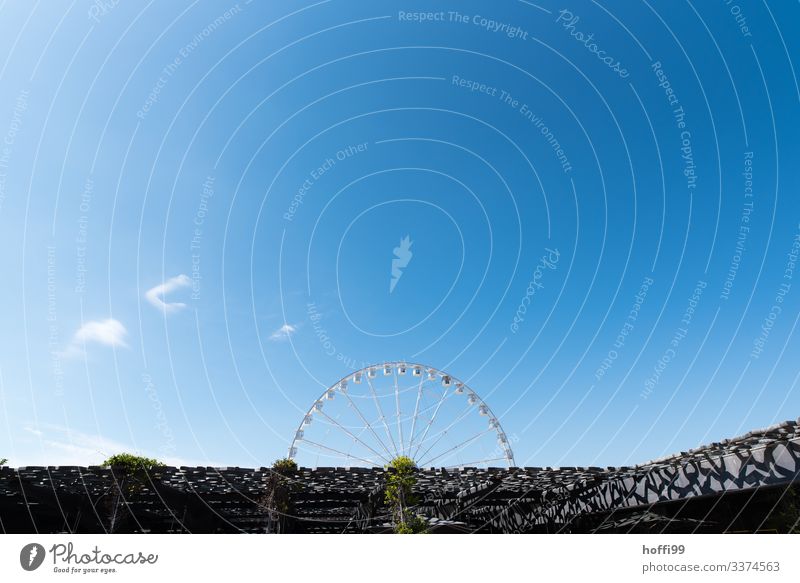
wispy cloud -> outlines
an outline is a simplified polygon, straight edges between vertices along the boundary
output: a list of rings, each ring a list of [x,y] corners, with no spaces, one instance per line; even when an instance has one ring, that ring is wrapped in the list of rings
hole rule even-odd
[[[186,304],[181,302],[165,302],[163,298],[168,294],[179,289],[191,286],[192,281],[186,274],[180,274],[148,290],[144,295],[147,301],[157,308],[167,313],[177,311],[186,307]]]
[[[23,443],[17,459],[9,459],[11,464],[18,467],[23,466],[74,465],[81,466],[98,465],[112,455],[124,452],[155,458],[171,466],[219,466],[224,465],[208,460],[196,460],[139,450],[128,444],[96,434],[89,434],[60,425],[44,424],[36,428],[24,426],[24,430],[36,436],[41,447],[37,448]]]
[[[26,427],[24,429],[38,438],[41,448],[38,452],[33,448],[26,447],[20,448],[25,450],[34,449],[26,455],[22,453],[19,460],[9,460],[16,465],[78,465],[83,466],[100,464],[111,455],[126,451],[133,451],[127,445],[98,435],[93,435],[71,430],[70,428],[57,425],[43,425],[38,428]]]
[[[125,340],[127,331],[123,324],[117,320],[111,318],[103,320],[85,322],[76,332],[66,350],[62,353],[62,357],[73,357],[85,355],[85,345],[93,343],[116,347],[127,347]]]
[[[270,337],[271,340],[276,341],[288,339],[292,334],[296,332],[297,326],[286,323],[276,330]]]

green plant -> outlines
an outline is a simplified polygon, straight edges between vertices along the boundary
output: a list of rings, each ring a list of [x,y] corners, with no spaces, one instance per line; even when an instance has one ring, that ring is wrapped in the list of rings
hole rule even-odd
[[[163,463],[155,459],[135,455],[127,453],[121,453],[110,456],[100,465],[103,467],[119,468],[132,473],[141,470],[147,471],[159,467],[164,467]]]
[[[296,463],[293,459],[289,458],[283,458],[275,461],[272,466],[272,470],[284,476],[286,476],[297,471],[298,467]]]
[[[394,531],[397,534],[415,534],[426,533],[428,526],[426,521],[422,516],[414,515],[407,517],[406,522],[400,523],[395,526]]]
[[[289,477],[298,470],[298,466],[292,458],[282,458],[274,462],[269,473],[265,478],[265,493],[261,500],[261,505],[265,508],[267,521],[266,529],[267,533],[276,532],[283,532],[286,528],[288,517],[292,512],[291,492],[293,487]]]
[[[3,466],[7,464],[8,460],[7,458],[0,458],[0,466]]]
[[[112,474],[112,484],[107,491],[95,504],[103,500],[108,512],[109,520],[108,529],[111,533],[116,532],[125,521],[127,514],[128,501],[133,497],[150,481],[149,472],[156,468],[165,466],[158,460],[128,453],[120,453],[111,456],[102,463],[102,467],[111,468]]]
[[[387,465],[388,473],[384,496],[385,503],[389,506],[393,519],[395,534],[412,534],[426,532],[427,526],[425,519],[414,512],[412,507],[417,504],[417,500],[413,493],[413,489],[417,481],[416,475],[417,467],[414,460],[406,456],[398,456]]]

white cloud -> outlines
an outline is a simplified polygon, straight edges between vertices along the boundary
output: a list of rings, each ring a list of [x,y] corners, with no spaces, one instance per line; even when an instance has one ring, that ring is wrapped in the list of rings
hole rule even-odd
[[[25,427],[26,431],[35,435],[41,448],[25,447],[24,442],[20,444],[23,451],[16,455],[10,460],[15,466],[32,465],[78,465],[82,466],[97,465],[113,454],[133,450],[124,444],[98,435],[91,435],[72,430],[67,427],[45,424],[36,429],[29,427]]]
[[[124,339],[127,331],[122,323],[114,319],[110,318],[102,321],[90,321],[85,323],[76,333],[74,337],[74,341],[84,343],[96,342],[110,346],[126,346]]]
[[[70,344],[62,354],[62,357],[71,357],[85,355],[84,349],[85,345],[92,343],[99,343],[107,346],[120,347],[127,347],[125,340],[127,331],[123,324],[117,320],[111,318],[103,320],[86,322],[75,333]]]
[[[271,340],[283,340],[288,338],[297,330],[297,326],[286,323],[274,332],[270,337]]]
[[[126,452],[157,459],[171,466],[208,466],[217,467],[225,465],[209,460],[196,460],[139,450],[125,443],[99,435],[80,432],[61,425],[45,424],[38,426],[42,429],[23,427],[38,438],[37,442],[41,447],[32,446],[21,441],[19,451],[8,461],[16,467],[25,466],[81,466],[98,465],[113,454]]]
[[[192,281],[186,274],[180,274],[148,290],[145,294],[147,301],[157,308],[167,313],[177,311],[186,307],[186,303],[176,302],[165,302],[163,298],[165,295],[182,288],[191,286]]]

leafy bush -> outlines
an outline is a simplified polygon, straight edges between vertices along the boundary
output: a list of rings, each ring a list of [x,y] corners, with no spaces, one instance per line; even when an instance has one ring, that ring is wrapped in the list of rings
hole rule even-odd
[[[8,460],[7,458],[0,458],[0,466],[3,466],[7,464]]]
[[[128,472],[134,472],[140,470],[148,471],[158,467],[163,467],[165,464],[155,459],[135,455],[128,453],[120,453],[111,456],[102,463],[102,467],[106,467],[121,468]]]
[[[148,472],[158,467],[164,467],[163,463],[157,460],[128,453],[120,453],[111,456],[102,463],[102,467],[111,468],[114,475],[113,483],[101,498],[108,514],[108,532],[118,532],[122,525],[131,521],[130,511],[128,508],[126,500],[137,495],[150,479]]]
[[[265,492],[261,499],[260,504],[266,512],[266,532],[270,533],[286,531],[290,516],[294,511],[290,493],[297,487],[291,483],[289,476],[297,471],[298,467],[295,461],[290,458],[283,458],[275,461],[272,466],[272,472],[265,476]]]
[[[385,502],[389,507],[393,517],[394,527],[394,532],[398,534],[411,534],[425,532],[427,524],[424,518],[414,513],[411,507],[418,503],[413,493],[413,489],[417,481],[416,477],[417,467],[414,460],[406,456],[397,456],[386,466],[389,471],[384,496]]]
[[[428,525],[424,517],[417,515],[407,517],[406,522],[401,522],[395,526],[394,531],[397,534],[418,534],[427,532]]]
[[[293,459],[289,458],[283,458],[275,461],[272,466],[273,471],[285,476],[297,471],[298,467],[296,463]]]

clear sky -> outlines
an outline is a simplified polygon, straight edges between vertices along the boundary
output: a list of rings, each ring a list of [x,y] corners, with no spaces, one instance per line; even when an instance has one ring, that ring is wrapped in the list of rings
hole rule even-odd
[[[179,464],[262,466],[283,455],[304,413],[329,384],[366,364],[398,359],[428,364],[465,381],[490,405],[510,438],[518,465],[626,465],[694,447],[800,415],[798,348],[800,213],[797,129],[800,125],[798,3],[730,2],[354,2],[75,2],[0,2],[0,454],[13,465],[97,463],[109,454],[128,449]]]

